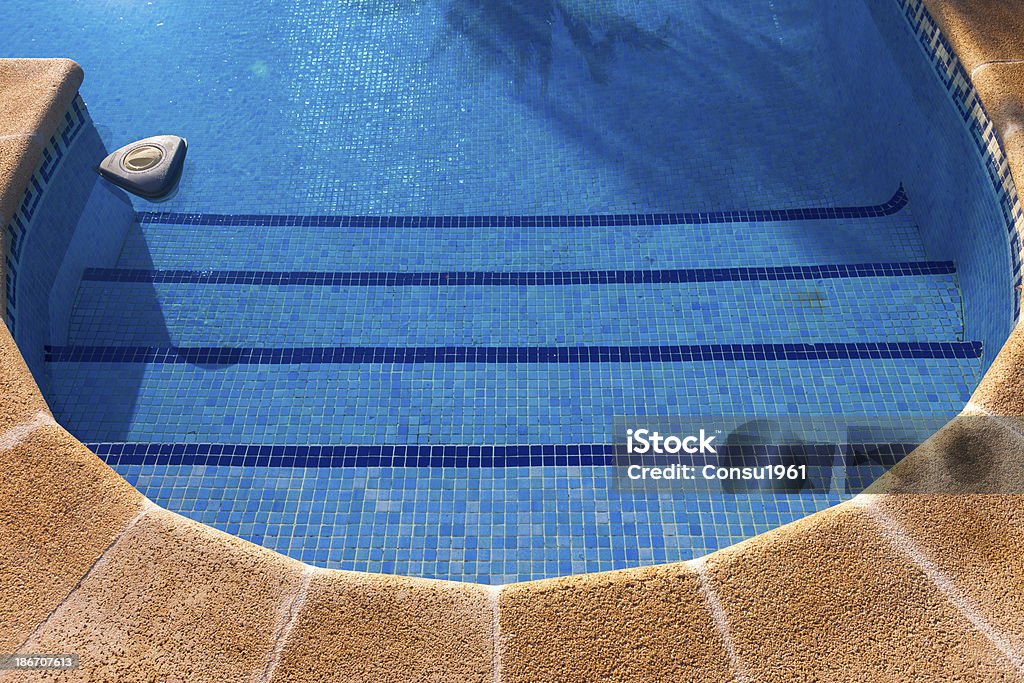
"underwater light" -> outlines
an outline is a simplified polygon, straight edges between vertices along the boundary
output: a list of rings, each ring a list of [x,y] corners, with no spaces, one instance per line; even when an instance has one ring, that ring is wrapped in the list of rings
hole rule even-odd
[[[99,173],[109,181],[134,194],[154,200],[164,197],[174,190],[180,179],[187,150],[187,141],[181,137],[170,135],[160,135],[140,140],[118,149],[103,160],[98,169]]]

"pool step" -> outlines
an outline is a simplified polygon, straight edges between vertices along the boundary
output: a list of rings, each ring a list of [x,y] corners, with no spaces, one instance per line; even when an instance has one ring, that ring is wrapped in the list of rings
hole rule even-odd
[[[590,226],[348,227],[302,224],[266,225],[252,217],[240,216],[226,223],[197,226],[149,221],[132,226],[117,264],[118,268],[152,270],[183,269],[352,272],[467,271],[535,271],[634,270],[918,261],[926,259],[916,223],[908,209],[897,213],[870,218],[814,219],[749,223],[743,221],[686,225],[672,224]],[[198,230],[203,235],[201,240],[188,237]]]
[[[68,345],[244,346],[438,346],[655,345],[676,344],[822,342],[836,339],[838,329],[844,341],[962,340],[961,299],[952,262],[908,262],[763,268],[518,272],[395,272],[168,271],[112,269],[87,271],[79,290],[70,326]]]
[[[960,409],[978,380],[980,344],[933,344],[924,349],[903,344],[884,349],[827,344],[807,349],[797,344],[781,359],[773,347],[691,347],[707,355],[682,359],[683,349],[629,349],[591,349],[584,359],[568,350],[470,350],[473,356],[462,356],[460,349],[407,349],[408,356],[398,359],[385,348],[362,357],[318,356],[316,350],[297,350],[289,357],[279,350],[227,350],[223,356],[214,348],[181,358],[176,350],[128,349],[57,349],[49,364],[53,388],[49,403],[70,430],[85,441],[127,441],[308,444],[513,444],[604,443],[611,440],[613,417],[627,415],[812,415],[948,414]]]

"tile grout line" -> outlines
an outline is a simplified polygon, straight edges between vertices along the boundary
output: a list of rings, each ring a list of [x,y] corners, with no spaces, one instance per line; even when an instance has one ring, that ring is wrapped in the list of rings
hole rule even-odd
[[[971,598],[957,589],[952,579],[942,572],[913,541],[908,533],[892,518],[887,514],[877,499],[878,494],[861,494],[852,499],[851,503],[869,514],[879,527],[879,534],[889,545],[909,559],[936,587],[953,607],[1002,654],[1007,658],[1019,674],[1024,675],[1024,655],[1015,651],[1014,646],[1007,637],[987,621]]]
[[[255,672],[254,681],[258,683],[269,683],[275,674],[292,631],[305,604],[307,598],[309,586],[317,568],[310,565],[305,565],[302,574],[302,580],[296,591],[289,599],[282,602],[276,627],[272,635],[273,639],[273,645],[262,671]]]
[[[745,683],[754,680],[749,674],[736,652],[728,624],[728,620],[720,600],[705,570],[706,566],[706,558],[702,557],[686,562],[697,575],[699,584],[708,606],[710,614],[720,641],[727,653],[730,669],[738,682]]]
[[[109,554],[134,527],[148,514],[162,508],[144,497],[136,513],[127,524],[106,547],[61,601],[19,646],[14,652],[21,652],[36,638],[40,635],[55,616],[81,588],[89,578],[104,565]]]

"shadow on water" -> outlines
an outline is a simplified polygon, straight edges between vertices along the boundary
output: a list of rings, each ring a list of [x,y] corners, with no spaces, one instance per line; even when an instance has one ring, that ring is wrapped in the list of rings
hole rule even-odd
[[[580,149],[626,172],[640,195],[661,203],[657,210],[773,208],[823,196],[836,169],[849,203],[874,203],[886,200],[900,179],[879,179],[870,141],[854,144],[840,68],[819,56],[832,37],[819,12],[789,8],[781,20],[767,3],[636,3],[627,11],[609,0],[452,0],[444,10],[444,26],[430,58],[436,60],[464,43],[485,67],[514,85],[515,97],[540,113]]]
[[[192,363],[186,365],[127,362],[123,363],[83,363],[73,370],[82,374],[68,379],[75,385],[92,381],[108,390],[95,398],[102,407],[102,416],[97,420],[94,412],[83,405],[81,396],[70,397],[77,409],[68,418],[70,422],[81,421],[83,431],[75,434],[85,441],[148,441],[147,422],[154,420],[153,409],[173,410],[176,402],[209,401],[214,394],[192,388],[183,394],[177,380],[159,378],[164,373],[183,373],[187,367],[201,370],[203,388],[217,384],[221,375],[234,365],[228,362],[214,364]],[[188,325],[191,320],[166,301],[157,285],[149,281],[94,288],[83,282],[74,303],[86,310],[102,310],[105,319],[90,319],[84,316],[78,321],[78,329],[71,329],[70,344],[176,348],[182,343],[173,332],[174,326]],[[130,268],[142,270],[156,270],[143,226],[133,219],[124,241],[125,249],[131,251]],[[203,426],[196,422],[185,432],[174,437],[177,442],[195,442],[202,433]],[[92,307],[87,296],[104,296],[110,299]],[[104,330],[100,339],[89,339],[89,328]],[[145,406],[139,405],[144,383],[149,395]],[[131,288],[130,298],[119,299],[121,288]],[[156,391],[165,392],[163,396],[153,397]],[[217,346],[211,339],[208,345]]]
[[[51,244],[35,244],[43,259],[31,269],[45,283],[50,283],[50,321],[45,343],[54,346],[168,346],[172,344],[158,293],[152,283],[136,283],[106,287],[82,279],[88,268],[113,268],[126,245],[132,245],[134,268],[153,269],[153,264],[129,194],[97,176],[95,166],[109,151],[101,136],[105,131],[89,122],[54,182],[67,191],[45,195],[65,203],[76,187],[84,197],[71,212],[64,206],[43,215],[75,215],[76,222],[65,227],[54,220],[44,222]],[[83,442],[130,440],[140,392],[148,366],[140,363],[58,363],[47,363],[44,393],[58,421]],[[84,316],[91,309],[89,297],[99,295],[114,297],[96,310],[103,310],[102,320]],[[57,250],[51,242],[59,238],[64,248]],[[131,287],[131,297],[125,296],[122,287]],[[146,331],[144,340],[137,335],[139,329]],[[57,269],[55,275],[45,271],[46,267]]]
[[[114,266],[127,236],[140,231],[129,195],[98,177],[95,166],[109,153],[99,130],[84,113],[85,122],[66,149],[36,208],[29,232],[20,239],[20,263],[16,273],[18,294],[14,337],[42,392],[58,421],[84,442],[120,440],[128,436],[145,370],[141,364],[47,362],[45,347],[123,344],[141,316],[154,331],[153,344],[158,345],[170,343],[156,291],[148,285],[130,306],[120,301],[111,302],[118,319],[76,321],[73,313],[88,289],[82,285],[85,269]],[[104,327],[107,338],[99,341],[94,329]]]
[[[132,430],[141,388],[149,366],[142,363],[59,363],[50,369],[54,379],[53,406],[57,419],[83,442],[114,442],[140,440]],[[101,292],[109,296],[113,289],[91,286],[99,283],[80,282],[73,300],[67,345],[128,346],[169,346],[173,343],[164,318],[163,309],[155,286],[150,283],[131,283],[133,291],[129,305],[118,307],[104,305],[108,320],[85,319],[77,309],[91,309],[89,297]],[[140,225],[134,219],[127,229],[126,241],[144,244]],[[85,268],[113,266],[116,258],[96,260],[85,264]],[[138,268],[153,269],[152,261],[142,258],[135,261]],[[122,339],[113,338],[109,331],[119,329],[125,331]],[[147,330],[143,344],[133,331],[140,329]],[[100,337],[89,332],[96,329],[108,331]],[[135,249],[134,254],[148,257],[148,252]]]
[[[478,0],[455,0],[445,12],[446,32],[440,44],[445,45],[453,33],[465,37],[493,68],[510,70],[517,82],[524,83],[531,72],[539,76],[543,89],[547,89],[555,56],[556,22],[561,22],[575,48],[585,61],[591,78],[601,84],[608,82],[618,46],[628,46],[642,50],[664,49],[667,45],[663,32],[645,29],[614,12],[608,2],[579,3],[554,0],[535,0],[482,2]]]

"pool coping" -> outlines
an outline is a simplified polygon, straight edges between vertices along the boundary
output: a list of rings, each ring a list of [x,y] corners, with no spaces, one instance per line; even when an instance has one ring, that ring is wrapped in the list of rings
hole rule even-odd
[[[315,568],[158,508],[56,423],[5,326],[0,327],[0,464],[8,475],[0,485],[0,596],[0,652],[73,652],[82,656],[83,668],[64,677],[98,680],[149,679],[295,681],[335,679],[356,681],[771,680],[813,679],[991,680],[999,676],[1024,677],[1024,614],[1010,597],[1024,593],[1024,566],[1017,557],[1024,542],[1022,498],[1001,492],[1024,491],[1024,333],[1016,326],[961,415],[858,498],[693,561],[505,585],[500,587]],[[1024,179],[1024,39],[1024,22],[997,0],[925,0],[979,92],[1008,158],[1013,178]],[[0,60],[0,226],[12,217],[45,145],[82,83],[82,70],[70,60]],[[984,478],[966,476],[961,466],[986,462]],[[32,674],[0,671],[0,681],[20,680]]]

